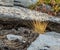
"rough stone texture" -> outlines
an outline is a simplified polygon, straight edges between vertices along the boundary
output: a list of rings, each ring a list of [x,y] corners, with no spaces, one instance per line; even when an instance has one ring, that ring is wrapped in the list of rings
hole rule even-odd
[[[58,32],[60,33],[60,24],[55,23],[51,22],[49,22],[49,23],[46,30]]]
[[[32,43],[27,49],[28,50],[60,50],[60,33],[52,32],[47,32],[44,34],[40,34],[38,38],[33,42]]]
[[[14,5],[14,1],[13,3],[14,0],[0,0],[0,5],[3,5],[10,6],[8,5],[13,6]]]
[[[14,0],[18,2],[14,3],[17,4],[17,3],[26,7],[28,7],[33,4],[37,3],[37,0]]]
[[[33,41],[37,38],[39,34],[38,34],[31,30],[26,28],[21,28],[23,27],[19,28],[18,29],[18,30],[13,29],[9,30],[0,30],[0,50],[27,50],[28,47],[31,43]],[[9,34],[14,34],[15,35],[24,37],[24,41],[27,41],[25,43],[18,40],[18,39],[10,41],[11,40],[8,40],[6,35],[8,35]]]
[[[26,8],[18,7],[8,7],[0,6],[0,20],[1,18],[5,20],[12,18],[20,20],[20,19],[27,20],[37,20],[41,22],[42,21],[49,21],[53,22],[60,23],[60,18],[58,17],[51,16],[45,13],[38,12],[33,10],[30,10]]]

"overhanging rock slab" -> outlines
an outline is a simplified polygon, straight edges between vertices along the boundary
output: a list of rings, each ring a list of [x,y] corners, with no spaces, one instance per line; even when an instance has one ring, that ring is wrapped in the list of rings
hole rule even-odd
[[[8,19],[13,18],[11,19],[16,19],[21,20],[19,19],[26,20],[37,20],[41,22],[42,21],[49,21],[53,22],[60,23],[60,18],[48,15],[49,14],[39,12],[25,8],[19,7],[8,7],[0,6],[0,19]]]

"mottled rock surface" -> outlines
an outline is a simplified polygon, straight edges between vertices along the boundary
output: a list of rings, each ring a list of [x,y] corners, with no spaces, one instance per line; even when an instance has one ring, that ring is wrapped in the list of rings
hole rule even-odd
[[[35,32],[29,29],[26,28],[22,28],[22,27],[21,28],[18,28],[18,30],[12,29],[11,30],[0,30],[0,50],[3,50],[4,49],[4,50],[27,50],[28,47],[30,45],[32,41],[34,41],[38,37],[39,34],[35,33]],[[24,41],[20,41],[21,39],[10,40],[7,38],[7,35],[9,35],[9,34],[14,35],[14,38],[16,35],[17,37],[19,36],[19,37],[22,36],[23,37]],[[10,37],[10,36],[9,36]],[[25,41],[25,42],[24,41]]]
[[[47,32],[44,34],[39,35],[39,37],[33,42],[32,43],[27,49],[28,50],[60,50],[60,33],[52,32]]]
[[[26,20],[37,20],[41,22],[42,21],[49,21],[53,22],[60,23],[60,18],[58,17],[56,17],[49,15],[48,14],[36,11],[25,8],[21,7],[8,7],[0,6],[0,18],[2,19],[6,19],[7,20],[11,18],[14,19],[16,19],[21,20],[19,19]],[[32,16],[33,16],[33,17],[32,18]]]

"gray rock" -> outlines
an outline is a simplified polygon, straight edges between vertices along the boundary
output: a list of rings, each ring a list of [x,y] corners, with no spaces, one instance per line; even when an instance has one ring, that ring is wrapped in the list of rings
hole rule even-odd
[[[11,18],[18,19],[19,20],[23,19],[22,20],[37,20],[41,22],[42,21],[49,21],[53,22],[60,23],[60,18],[58,17],[56,17],[49,15],[48,14],[36,11],[27,9],[28,8],[16,7],[8,7],[0,6],[0,18],[4,19],[4,20],[8,19],[7,20]],[[32,18],[32,16],[33,16],[33,17]],[[26,18],[27,18],[28,19],[26,19]]]
[[[47,32],[47,33],[39,35],[39,37],[33,42],[32,43],[27,49],[28,50],[41,50],[39,49],[43,50],[45,49],[48,50],[60,50],[60,35],[59,37],[60,34],[59,34],[55,32]]]
[[[13,40],[14,41],[18,39],[20,42],[26,42],[22,39],[25,39],[21,36],[10,34],[8,34],[7,37],[8,40],[12,41]]]
[[[7,5],[13,6],[14,2],[13,1],[15,0],[0,0],[0,4],[2,5],[6,5],[9,6]]]

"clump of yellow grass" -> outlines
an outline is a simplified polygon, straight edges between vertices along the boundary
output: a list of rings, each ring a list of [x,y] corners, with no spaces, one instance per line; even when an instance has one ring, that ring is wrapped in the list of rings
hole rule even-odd
[[[44,33],[46,29],[48,22],[44,22],[35,21],[31,22],[33,23],[33,30],[39,33]]]

